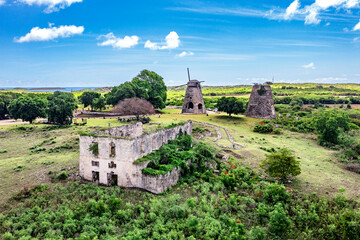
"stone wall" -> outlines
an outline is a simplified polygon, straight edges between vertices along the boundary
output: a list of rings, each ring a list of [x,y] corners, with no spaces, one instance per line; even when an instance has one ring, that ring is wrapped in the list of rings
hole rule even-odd
[[[126,125],[118,127],[109,128],[105,130],[96,132],[95,134],[98,135],[105,136],[118,137],[122,137],[135,138],[141,136],[143,132],[143,127],[141,122],[138,122],[138,123]]]
[[[271,87],[268,85],[261,85],[257,84],[253,86],[246,113],[246,116],[249,117],[265,119],[275,119],[276,117],[273,98],[272,95]],[[260,91],[264,89],[264,92]]]
[[[80,159],[79,164],[80,172],[80,176],[87,180],[94,181],[94,173],[99,175],[98,184],[110,185],[109,175],[117,175],[117,185],[124,187],[134,187],[144,189],[154,193],[161,193],[173,184],[176,184],[180,173],[180,169],[175,169],[171,172],[165,175],[153,176],[142,175],[142,169],[146,167],[148,162],[140,164],[132,164],[138,159],[149,154],[154,150],[159,149],[162,145],[167,144],[169,140],[174,140],[180,131],[191,134],[192,130],[192,124],[190,120],[184,125],[180,125],[169,129],[165,129],[152,133],[135,137],[131,139],[127,139],[116,137],[100,136],[96,137],[90,136],[80,136]],[[122,132],[126,132],[125,129],[133,129],[135,134],[140,127],[140,125],[130,127],[130,125],[119,127],[115,130],[108,129],[109,133],[119,132],[123,128]],[[90,146],[95,143],[98,143],[98,156],[96,156],[89,150]]]

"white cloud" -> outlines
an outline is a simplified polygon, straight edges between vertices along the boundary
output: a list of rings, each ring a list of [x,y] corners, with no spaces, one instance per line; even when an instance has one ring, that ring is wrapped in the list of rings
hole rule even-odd
[[[355,37],[353,40],[354,43],[360,42],[360,37]]]
[[[326,12],[328,9],[333,8],[337,10],[337,11],[342,10],[348,11],[353,8],[359,8],[360,0],[315,0],[312,4],[304,6],[303,8],[300,8],[300,0],[295,0],[288,7],[284,13],[283,9],[279,14],[279,11],[271,10],[267,16],[272,19],[283,19],[287,20],[294,19],[301,19],[303,16],[305,19],[305,24],[318,24],[321,22],[320,15],[322,12]]]
[[[58,38],[66,38],[71,36],[76,35],[82,34],[84,30],[84,26],[76,26],[72,25],[68,26],[52,27],[51,28],[52,24],[50,24],[49,28],[43,28],[35,27],[31,29],[30,33],[28,33],[24,36],[21,37],[17,39],[15,37],[14,41],[19,43],[35,41],[47,41],[52,40]]]
[[[171,31],[166,37],[165,39],[165,43],[160,44],[158,43],[154,43],[149,40],[147,40],[144,46],[144,48],[148,48],[152,50],[156,50],[173,49],[178,48],[180,44],[180,40],[178,35],[175,31]]]
[[[182,53],[175,55],[178,57],[192,56],[195,54],[193,52],[189,51],[190,52],[183,51]]]
[[[139,37],[135,35],[131,36],[126,36],[123,38],[114,37],[116,36],[111,32],[105,35],[101,35],[98,39],[104,39],[106,40],[98,44],[98,46],[111,46],[114,48],[122,49],[123,48],[129,48],[133,47],[137,45],[140,38]]]
[[[4,4],[5,4],[5,0],[0,0],[0,6]]]
[[[296,1],[292,2],[286,10],[284,17],[285,20],[287,20],[293,17],[297,12],[300,6],[299,0],[294,0]]]
[[[305,8],[305,12],[307,15],[305,19],[305,23],[308,24],[317,24],[321,22],[321,21],[318,17],[321,11],[324,11],[330,8],[343,9],[349,10],[347,9],[358,7],[360,3],[360,0],[316,0],[315,3],[314,3],[310,5]]]
[[[311,62],[311,63],[301,66],[306,69],[316,69],[315,66],[314,62]]]
[[[353,31],[357,31],[360,30],[360,20],[359,23],[358,23],[354,26]]]
[[[83,1],[81,0],[18,0],[21,2],[27,4],[31,6],[34,5],[43,6],[47,6],[47,7],[44,11],[44,12],[49,13],[57,11],[66,7],[68,7],[74,3],[78,3]]]

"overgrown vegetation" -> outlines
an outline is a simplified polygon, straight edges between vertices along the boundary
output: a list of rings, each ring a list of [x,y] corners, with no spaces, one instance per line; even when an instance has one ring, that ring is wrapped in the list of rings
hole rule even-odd
[[[91,151],[94,156],[98,156],[99,152],[99,147],[98,142],[95,142],[90,145],[88,150]]]
[[[2,239],[8,239],[25,237],[58,239],[65,238],[90,239],[98,238],[127,239],[288,239],[360,239],[360,214],[358,203],[347,199],[341,194],[333,199],[321,198],[315,194],[305,195],[277,183],[269,183],[261,179],[249,167],[244,167],[232,157],[229,162],[221,165],[219,176],[209,170],[199,174],[190,181],[182,181],[179,185],[160,197],[145,192],[126,190],[116,187],[103,187],[77,182],[69,182],[65,184],[55,184],[51,187],[40,185],[30,189],[25,189],[13,197],[10,203],[4,206],[0,219]]]
[[[206,171],[206,162],[210,162],[212,161],[216,163],[215,154],[213,149],[201,142],[197,144],[193,143],[191,136],[185,133],[180,132],[175,140],[171,140],[165,145],[161,147],[153,153],[148,155],[137,161],[137,163],[149,161],[147,167],[142,170],[143,174],[150,175],[164,175],[171,171],[177,167],[181,167],[182,172],[182,176],[190,174],[194,176],[198,174]]]

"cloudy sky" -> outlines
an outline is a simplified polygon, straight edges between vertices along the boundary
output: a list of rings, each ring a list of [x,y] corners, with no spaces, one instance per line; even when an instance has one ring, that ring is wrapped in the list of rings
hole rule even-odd
[[[47,86],[82,87],[114,86],[130,80],[143,69],[152,70],[163,76],[167,85],[180,85],[187,81],[186,67],[190,68],[192,77],[204,81],[206,85],[226,85],[259,83],[275,78],[275,82],[308,82],[331,83],[351,82],[360,83],[360,0],[237,0],[229,1],[177,0],[126,1],[120,0],[0,0],[0,87],[34,87]]]

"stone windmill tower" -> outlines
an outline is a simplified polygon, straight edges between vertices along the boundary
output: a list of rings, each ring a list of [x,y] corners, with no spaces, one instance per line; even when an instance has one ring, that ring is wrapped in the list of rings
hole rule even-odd
[[[206,114],[206,110],[201,90],[200,81],[196,80],[190,80],[190,76],[189,69],[188,67],[188,76],[189,80],[187,84],[186,83],[187,87],[186,92],[182,109],[182,113],[202,114]]]
[[[255,84],[252,89],[251,95],[248,104],[246,115],[248,117],[267,119],[275,119],[276,117],[273,98],[272,95],[272,91],[270,85],[267,85]]]

